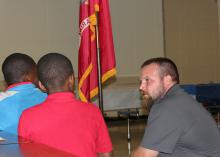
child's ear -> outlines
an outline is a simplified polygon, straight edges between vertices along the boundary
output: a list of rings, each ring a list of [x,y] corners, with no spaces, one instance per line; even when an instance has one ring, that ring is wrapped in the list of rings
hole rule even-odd
[[[33,79],[34,75],[33,77],[31,73],[28,73],[23,76],[23,81],[26,82],[33,82]]]
[[[45,92],[47,92],[47,91],[44,85],[39,81],[38,80],[38,85],[41,90]]]
[[[70,75],[68,80],[69,84],[70,91],[71,90],[75,89],[74,88],[75,81],[74,80],[74,75],[72,75],[74,74]]]

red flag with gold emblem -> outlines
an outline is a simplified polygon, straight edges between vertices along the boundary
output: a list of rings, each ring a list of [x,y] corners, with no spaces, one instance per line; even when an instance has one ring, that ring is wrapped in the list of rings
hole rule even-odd
[[[97,58],[96,32],[96,26],[98,23],[98,31],[100,52],[101,74],[101,79],[103,83],[111,77],[115,75],[116,71],[115,66],[116,66],[114,50],[112,31],[108,0],[81,0],[80,9],[79,25],[80,35],[80,43],[78,59],[78,79],[79,83],[78,86],[79,92],[79,96],[82,101],[87,102],[92,98],[98,94],[98,79]],[[98,17],[96,17],[96,12],[98,13]]]

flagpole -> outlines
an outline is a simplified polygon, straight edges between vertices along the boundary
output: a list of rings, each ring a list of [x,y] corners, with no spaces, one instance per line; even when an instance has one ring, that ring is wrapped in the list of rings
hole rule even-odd
[[[97,52],[96,50],[97,54],[97,60],[98,76],[98,95],[99,103],[99,107],[103,115],[104,115],[103,102],[103,97],[102,82],[102,78],[101,67],[100,54],[99,39],[99,35],[98,20],[99,20],[98,17],[98,12],[96,12],[96,18],[97,20],[96,27],[95,31],[96,29],[96,46]]]

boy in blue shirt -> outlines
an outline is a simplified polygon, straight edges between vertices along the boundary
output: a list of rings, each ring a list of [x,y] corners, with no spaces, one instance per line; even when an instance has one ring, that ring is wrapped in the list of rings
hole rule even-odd
[[[2,70],[5,80],[7,87],[5,91],[0,93],[0,129],[17,135],[17,129],[20,116],[23,111],[28,108],[42,102],[46,99],[47,95],[39,90],[35,85],[38,82],[36,68],[36,64],[33,59],[29,56],[25,54],[19,53],[13,53],[6,58],[2,65]]]

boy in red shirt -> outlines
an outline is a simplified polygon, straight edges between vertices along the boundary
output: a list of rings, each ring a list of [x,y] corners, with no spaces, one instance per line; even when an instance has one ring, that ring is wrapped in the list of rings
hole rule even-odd
[[[112,146],[108,131],[100,110],[93,104],[82,102],[76,99],[73,93],[74,81],[74,74],[71,62],[67,57],[57,53],[49,53],[41,58],[38,63],[37,67],[39,78],[39,87],[48,92],[48,97],[45,102],[41,104],[28,109],[29,110],[24,111],[21,117],[19,125],[19,135],[37,142],[45,144],[81,157],[95,157],[99,156],[106,157],[111,157]]]

